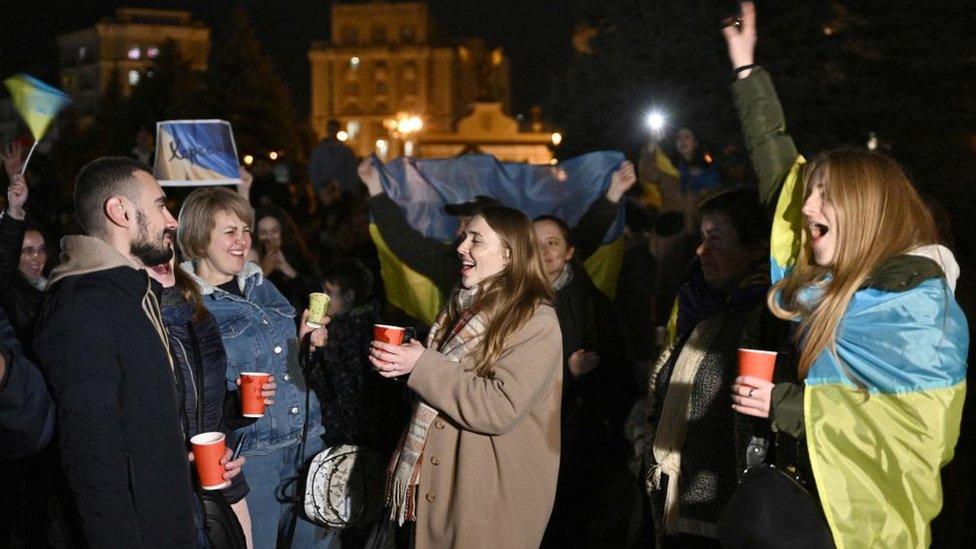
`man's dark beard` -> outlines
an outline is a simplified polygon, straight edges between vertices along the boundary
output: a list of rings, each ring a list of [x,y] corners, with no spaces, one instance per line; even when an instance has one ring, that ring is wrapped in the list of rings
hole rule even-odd
[[[130,254],[136,257],[147,267],[151,267],[167,263],[172,257],[174,253],[172,247],[163,243],[163,235],[168,234],[174,239],[176,233],[171,229],[165,229],[159,238],[158,242],[154,243],[149,240],[148,227],[144,214],[140,211],[136,211],[136,219],[139,230],[138,238],[130,244]]]

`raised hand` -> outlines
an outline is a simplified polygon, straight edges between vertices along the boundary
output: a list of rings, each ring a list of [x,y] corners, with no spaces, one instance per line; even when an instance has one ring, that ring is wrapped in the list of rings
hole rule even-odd
[[[0,151],[0,159],[2,159],[5,169],[8,175],[12,179],[15,174],[20,174],[23,168],[22,161],[22,145],[18,142],[14,141],[7,147]]]
[[[24,220],[26,213],[24,207],[28,197],[29,192],[23,175],[18,172],[10,175],[11,182],[8,188],[8,204],[7,211],[10,216],[19,220]]]
[[[606,198],[612,202],[619,202],[623,195],[636,183],[636,175],[634,165],[629,161],[623,161],[618,170],[614,172],[611,179],[611,183],[606,193]]]
[[[372,158],[367,156],[360,163],[357,169],[357,173],[367,189],[370,196],[375,196],[383,192],[380,176],[373,163]]]
[[[755,6],[753,2],[742,2],[739,16],[727,21],[722,31],[727,43],[729,56],[734,69],[755,63],[755,47],[757,39]],[[737,73],[738,78],[743,78],[751,74],[751,69]]]

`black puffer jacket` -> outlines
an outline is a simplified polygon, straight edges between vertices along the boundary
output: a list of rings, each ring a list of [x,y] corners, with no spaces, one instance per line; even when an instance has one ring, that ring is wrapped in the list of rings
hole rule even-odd
[[[83,236],[69,236],[62,241],[65,261],[52,274],[52,285],[38,321],[35,351],[49,383],[56,410],[60,462],[80,517],[87,547],[196,547],[193,492],[174,373],[149,276],[144,270],[135,270],[121,254],[99,239]]]
[[[187,440],[199,433],[216,431],[225,433],[228,447],[233,447],[236,442],[234,431],[225,419],[239,416],[237,392],[229,392],[226,383],[227,358],[216,321],[206,309],[202,318],[195,320],[193,306],[186,302],[176,287],[163,290],[163,320],[167,330],[172,356],[181,376],[182,421]],[[235,503],[247,495],[248,488],[242,473],[232,480],[231,486],[222,491],[229,502]]]

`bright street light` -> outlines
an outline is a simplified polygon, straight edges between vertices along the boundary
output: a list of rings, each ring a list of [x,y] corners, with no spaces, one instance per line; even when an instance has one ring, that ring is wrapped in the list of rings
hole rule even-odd
[[[252,165],[254,158],[252,155],[248,154],[243,156],[243,160],[244,164],[248,166]]]
[[[341,131],[337,132],[336,137],[340,142],[344,142],[348,140],[349,136],[348,132],[344,130],[339,130]]]
[[[558,132],[553,132],[550,137],[551,143],[555,146],[559,146],[563,138],[562,134]]]

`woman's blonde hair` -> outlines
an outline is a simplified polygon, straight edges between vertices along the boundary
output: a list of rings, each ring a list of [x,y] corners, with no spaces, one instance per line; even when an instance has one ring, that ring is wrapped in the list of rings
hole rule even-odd
[[[474,372],[481,377],[490,377],[494,364],[502,353],[506,338],[527,322],[541,304],[553,302],[553,291],[545,276],[541,254],[533,234],[532,223],[521,211],[501,206],[485,206],[472,216],[481,216],[497,234],[503,249],[509,252],[509,264],[499,273],[482,282],[474,308],[479,313],[484,313],[487,319],[487,325],[482,342],[475,354]],[[435,338],[441,342],[455,326],[462,312],[455,300],[448,304],[446,318]]]
[[[179,212],[178,241],[183,254],[187,259],[195,261],[205,257],[210,241],[211,233],[215,226],[215,214],[220,211],[232,213],[249,226],[253,226],[253,211],[247,200],[229,189],[220,187],[205,187],[194,190],[185,200]]]
[[[825,348],[835,353],[836,332],[842,316],[854,294],[883,262],[920,246],[939,242],[936,230],[930,214],[903,170],[894,160],[878,154],[864,151],[843,150],[825,153],[807,165],[803,175],[807,197],[816,183],[824,182],[824,201],[830,201],[836,212],[836,226],[828,227],[837,237],[831,266],[819,266],[814,261],[807,231],[803,231],[801,252],[791,274],[773,286],[767,298],[772,313],[782,319],[800,319],[799,337],[803,340],[798,365],[800,379],[805,378],[816,359]],[[823,296],[813,303],[801,303],[798,297],[802,289],[811,285],[820,287]]]

